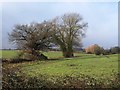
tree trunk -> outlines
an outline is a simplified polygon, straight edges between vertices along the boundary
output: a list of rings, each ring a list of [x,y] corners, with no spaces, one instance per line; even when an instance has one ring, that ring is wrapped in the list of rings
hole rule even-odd
[[[61,47],[62,53],[63,51],[63,56],[67,58],[68,57],[73,57],[74,56],[72,46],[70,45],[67,47],[63,46],[65,47]]]
[[[46,56],[43,54],[38,51],[40,50],[35,50],[33,54],[36,58],[34,59],[46,60],[48,59],[47,56]]]
[[[68,44],[65,52],[63,52],[64,57],[73,57],[74,56],[73,52],[72,43],[70,40]]]
[[[65,51],[67,52],[63,52],[63,56],[66,57],[73,57],[74,56],[73,51]]]
[[[34,60],[32,61],[37,60],[47,60],[48,58],[46,56],[39,52],[39,50],[26,50],[23,52],[29,54],[23,58],[31,60]]]

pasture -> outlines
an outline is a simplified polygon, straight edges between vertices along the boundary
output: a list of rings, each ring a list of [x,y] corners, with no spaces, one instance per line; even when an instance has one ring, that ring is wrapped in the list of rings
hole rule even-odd
[[[46,78],[50,78],[63,77],[67,75],[68,75],[79,78],[77,76],[81,74],[85,74],[83,75],[88,76],[94,78],[99,81],[100,80],[105,83],[106,82],[109,80],[114,79],[115,79],[115,74],[118,74],[118,54],[107,55],[103,56],[104,55],[99,56],[93,55],[95,54],[76,53],[75,52],[75,57],[71,58],[65,58],[62,56],[62,52],[54,51],[51,51],[47,52],[43,52],[47,57],[48,55],[49,60],[39,60],[30,62],[26,62],[10,64],[8,66],[10,67],[15,66],[19,66],[20,68],[20,72],[24,73],[25,76],[30,77],[36,77],[41,78],[41,75],[45,76]],[[17,51],[2,51],[2,54],[3,58],[13,58],[17,55]],[[17,72],[18,76],[22,74],[18,72]]]

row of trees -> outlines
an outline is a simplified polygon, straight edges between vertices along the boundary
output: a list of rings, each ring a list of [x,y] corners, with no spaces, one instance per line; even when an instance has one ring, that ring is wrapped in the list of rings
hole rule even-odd
[[[86,53],[92,53],[97,55],[101,55],[101,54],[105,55],[114,54],[118,54],[120,50],[120,48],[118,46],[112,47],[109,49],[103,49],[105,48],[98,46],[100,45],[95,44],[95,45],[90,46],[87,48],[86,49]]]
[[[18,49],[22,49],[24,53],[29,53],[29,54],[34,56],[38,58],[39,58],[44,54],[40,54],[40,50],[42,51],[48,49],[54,44],[54,45],[58,45],[63,53],[63,56],[66,57],[73,57],[73,47],[80,46],[82,37],[85,36],[85,32],[87,28],[88,24],[84,22],[83,23],[83,19],[79,14],[75,13],[67,13],[60,17],[57,17],[53,19],[48,21],[44,21],[40,23],[34,23],[23,25],[25,24],[20,25],[16,25],[11,33],[9,33],[9,38],[10,42],[11,42],[15,43]]]
[[[117,47],[112,47],[109,49],[105,49],[99,46],[98,45],[95,49],[95,54],[98,55],[102,54],[105,55],[114,54],[118,54],[120,50],[120,48],[116,46]]]

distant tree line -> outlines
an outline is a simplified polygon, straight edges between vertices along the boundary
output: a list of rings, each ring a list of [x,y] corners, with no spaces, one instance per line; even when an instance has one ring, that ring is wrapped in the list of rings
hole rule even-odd
[[[103,54],[103,55],[116,54],[120,53],[120,47],[117,46],[113,47],[109,48],[111,49],[105,49],[102,47],[96,44],[94,45],[92,45],[85,49],[85,52],[89,54],[94,54],[99,55]]]
[[[104,49],[104,53],[102,54],[116,54],[120,53],[120,47],[116,46],[114,47],[109,48],[111,49]]]

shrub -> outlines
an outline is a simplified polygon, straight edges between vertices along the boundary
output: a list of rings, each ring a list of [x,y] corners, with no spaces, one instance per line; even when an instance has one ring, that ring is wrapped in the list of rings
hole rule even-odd
[[[103,50],[102,54],[105,55],[109,55],[110,54],[110,50],[108,49],[104,49],[106,50]]]
[[[97,56],[98,55],[102,54],[103,49],[99,46],[97,45],[94,50],[94,52]]]
[[[102,53],[103,47],[102,49],[99,45],[95,44],[90,46],[86,48],[85,47],[85,52],[88,54],[93,54],[100,55]]]

